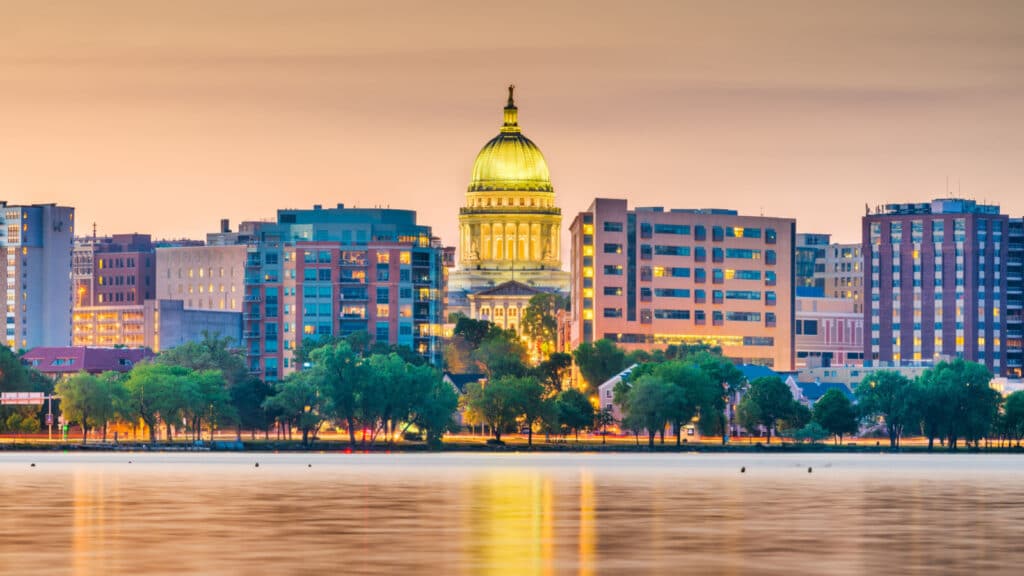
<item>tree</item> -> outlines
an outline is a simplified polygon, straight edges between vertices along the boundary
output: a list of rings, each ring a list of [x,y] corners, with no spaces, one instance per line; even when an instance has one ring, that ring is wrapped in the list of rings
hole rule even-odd
[[[561,391],[565,375],[571,367],[572,361],[572,356],[566,353],[554,352],[546,360],[542,360],[534,370],[537,377],[543,384],[549,393],[555,394]]]
[[[720,399],[712,405],[705,406],[709,409],[716,408],[719,422],[718,427],[721,434],[723,444],[727,442],[728,422],[726,409],[730,398],[735,398],[745,387],[747,383],[744,374],[738,369],[734,363],[722,357],[720,348],[711,347],[705,344],[696,344],[673,348],[671,344],[666,350],[666,356],[683,357],[700,368],[711,379],[712,383],[720,385]],[[701,414],[702,431],[706,432],[705,422],[709,421],[713,416],[708,410],[702,409]]]
[[[324,392],[330,399],[331,416],[345,422],[348,428],[351,446],[356,446],[355,428],[358,415],[358,394],[365,386],[367,378],[367,368],[350,344],[346,341],[336,343],[321,347],[312,352],[310,357],[313,364],[309,375],[316,387]]]
[[[302,434],[302,445],[309,445],[311,433],[314,437],[329,411],[329,398],[318,386],[318,381],[308,372],[297,372],[292,374],[283,381],[274,386],[275,394],[265,399],[265,405],[270,409],[279,411],[290,425],[298,427]]]
[[[557,311],[566,307],[566,298],[560,294],[543,292],[532,296],[523,312],[521,327],[524,335],[528,338],[537,357],[542,357],[551,353],[555,348],[557,332]]]
[[[269,426],[270,420],[267,412],[263,406],[265,400],[272,392],[272,387],[258,378],[248,377],[229,388],[230,401],[236,412],[236,438],[240,441],[243,428],[250,430],[251,437],[255,437],[255,430],[265,430]]]
[[[552,407],[546,398],[544,388],[535,378],[527,376],[518,378],[506,377],[513,389],[513,403],[517,416],[521,416],[527,428],[528,440],[528,446],[532,446],[533,427]]]
[[[87,443],[88,431],[94,423],[92,411],[98,400],[98,395],[96,390],[98,386],[98,378],[92,374],[82,371],[57,384],[56,391],[61,397],[61,410],[66,420],[80,423],[82,430],[82,444]]]
[[[496,328],[491,330],[471,356],[490,381],[507,376],[520,377],[524,376],[528,370],[526,364],[526,350],[518,339],[514,331],[507,331]]]
[[[767,432],[767,443],[771,444],[772,429],[777,426],[777,422],[791,416],[795,410],[793,397],[789,388],[780,378],[772,376],[755,379],[751,384],[741,404],[747,403],[747,418],[763,426]]]
[[[180,414],[184,389],[191,371],[183,367],[152,363],[141,363],[133,368],[124,384],[127,391],[126,411],[130,413],[132,417],[141,419],[148,428],[151,442],[156,442],[156,428],[160,419],[167,425],[168,440],[172,440],[170,427]]]
[[[411,420],[418,427],[426,432],[426,440],[427,446],[433,449],[439,448],[444,433],[453,429],[454,423],[452,416],[458,405],[458,396],[452,387],[435,374],[424,394],[417,399],[413,406]]]
[[[988,436],[996,419],[1001,399],[998,393],[990,387],[991,374],[984,365],[959,359],[950,362],[941,362],[922,373],[918,386],[922,419],[930,448],[935,437],[945,438],[949,449],[955,449],[960,438],[979,446],[980,439]]]
[[[593,430],[600,430],[602,437],[602,444],[606,444],[607,428],[610,425],[615,424],[616,420],[613,413],[610,409],[605,408],[594,412],[594,420],[592,426]]]
[[[628,415],[629,425],[635,429],[639,427],[647,430],[649,446],[653,447],[655,434],[660,434],[662,443],[664,443],[664,428],[671,421],[676,420],[686,402],[685,395],[682,388],[653,375],[643,375],[628,388],[628,401],[624,406],[624,410],[628,409]]]
[[[776,421],[776,428],[779,435],[793,437],[794,434],[808,425],[813,422],[813,416],[810,408],[800,402],[793,400],[789,414],[782,418]]]
[[[156,357],[155,362],[165,365],[183,367],[194,371],[209,370],[221,370],[226,386],[231,386],[242,381],[248,377],[243,355],[240,350],[233,346],[233,340],[229,337],[221,337],[219,333],[214,333],[204,330],[202,334],[203,338],[196,342],[187,342],[161,353]]]
[[[712,380],[698,365],[678,360],[671,360],[655,365],[652,372],[655,376],[680,388],[682,396],[676,397],[670,421],[675,429],[677,446],[681,444],[682,429],[697,416],[701,416],[699,423],[706,419],[703,429],[707,430],[717,425],[724,406],[721,384]]]
[[[573,357],[580,372],[590,391],[595,392],[599,386],[626,368],[626,354],[611,341],[606,339],[602,339],[592,343],[582,343],[573,353]]]
[[[793,439],[800,441],[809,441],[813,444],[822,440],[830,435],[830,433],[816,421],[812,421],[812,422],[793,432]]]
[[[465,316],[462,316],[457,319],[453,332],[453,336],[462,336],[472,349],[478,348],[491,331],[495,326],[490,322],[482,320],[475,320]]]
[[[496,442],[501,443],[501,433],[515,422],[518,412],[517,391],[514,383],[515,377],[503,377],[483,385],[479,383],[468,384],[466,394],[467,408],[490,425]]]
[[[841,444],[845,434],[855,434],[858,429],[857,414],[852,404],[847,396],[837,389],[830,389],[814,404],[813,419],[824,430],[830,435],[836,437]]]
[[[898,372],[886,370],[881,370],[873,373],[863,380],[854,390],[862,415],[869,417],[880,417],[884,420],[889,437],[891,447],[898,447],[905,426],[915,421],[914,389],[910,380]]]
[[[593,405],[583,393],[573,388],[570,388],[559,393],[556,398],[556,404],[558,412],[558,421],[561,426],[573,432],[578,440],[578,435],[580,430],[594,425],[595,418]]]

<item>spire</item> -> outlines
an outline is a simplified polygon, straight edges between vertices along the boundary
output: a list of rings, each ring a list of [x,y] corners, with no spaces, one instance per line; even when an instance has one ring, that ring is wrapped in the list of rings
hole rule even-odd
[[[515,86],[510,84],[508,87],[508,100],[505,108],[504,109],[504,124],[501,130],[502,132],[511,133],[516,133],[520,132],[518,125],[517,108],[514,101],[514,90]]]

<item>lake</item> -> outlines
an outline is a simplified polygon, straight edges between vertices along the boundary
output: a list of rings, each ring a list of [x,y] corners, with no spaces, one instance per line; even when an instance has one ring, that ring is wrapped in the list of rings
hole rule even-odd
[[[621,575],[644,574],[1020,574],[1024,562],[1024,457],[1010,455],[708,454],[413,454],[25,453],[0,453],[0,574],[598,574]]]

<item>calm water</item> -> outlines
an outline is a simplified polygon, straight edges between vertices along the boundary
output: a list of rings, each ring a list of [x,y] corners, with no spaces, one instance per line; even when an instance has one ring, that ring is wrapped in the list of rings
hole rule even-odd
[[[1024,458],[1011,456],[801,455],[380,455],[58,454],[0,453],[0,573],[9,574],[617,574],[881,574],[902,573],[1021,574],[1024,559]]]

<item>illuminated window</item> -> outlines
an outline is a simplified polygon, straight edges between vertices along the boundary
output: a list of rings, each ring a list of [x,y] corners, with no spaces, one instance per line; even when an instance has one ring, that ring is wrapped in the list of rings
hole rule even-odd
[[[593,310],[589,309],[585,309],[584,311],[583,309],[583,319],[586,320],[592,320],[594,315],[593,314]]]
[[[588,235],[592,235],[594,232],[594,228],[592,224],[584,224],[583,227],[583,234]]]
[[[381,264],[382,263],[390,263],[390,253],[385,251],[386,252],[377,252],[377,263]]]
[[[402,251],[400,254],[400,264],[407,265],[411,264],[411,252],[407,251]]]
[[[583,291],[583,297],[586,298],[592,298],[594,293],[593,288],[584,288]]]
[[[592,278],[594,275],[594,271],[592,267],[585,267],[583,270],[583,276],[586,278]]]
[[[593,256],[594,252],[593,246],[591,245],[585,245],[587,246],[583,246],[583,255],[586,256]]]

